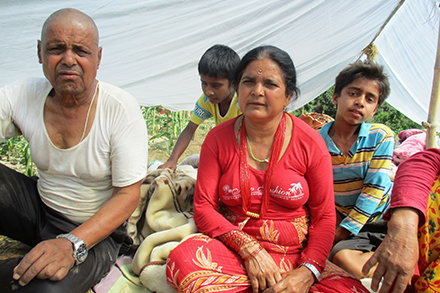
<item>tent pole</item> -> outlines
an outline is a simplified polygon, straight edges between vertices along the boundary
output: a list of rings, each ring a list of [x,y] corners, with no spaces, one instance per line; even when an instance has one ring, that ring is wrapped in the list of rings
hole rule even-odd
[[[430,103],[428,115],[428,123],[422,123],[427,129],[427,134],[426,149],[431,148],[436,148],[436,141],[437,123],[439,107],[440,83],[440,26],[439,28],[439,35],[437,48],[437,52],[434,70],[434,75],[433,84]]]

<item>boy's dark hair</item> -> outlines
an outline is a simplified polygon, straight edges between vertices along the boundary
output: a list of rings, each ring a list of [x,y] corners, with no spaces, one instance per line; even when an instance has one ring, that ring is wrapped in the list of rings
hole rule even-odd
[[[217,44],[208,49],[202,56],[198,64],[198,68],[199,74],[207,75],[211,77],[218,78],[227,78],[229,82],[229,85],[231,85],[234,77],[234,72],[240,61],[239,55],[232,49],[227,46]]]
[[[242,59],[236,70],[234,81],[234,86],[238,89],[239,84],[243,74],[249,64],[250,63],[257,60],[261,60],[266,58],[271,60],[277,64],[280,68],[281,73],[285,84],[286,92],[286,97],[293,93],[292,102],[298,98],[300,92],[297,86],[297,77],[295,67],[293,62],[288,53],[274,46],[266,45],[268,46],[260,46],[253,49],[247,53]]]
[[[383,66],[379,65],[372,61],[368,59],[364,61],[357,61],[351,64],[341,71],[338,75],[335,80],[335,86],[334,93],[339,97],[341,94],[342,89],[350,84],[355,80],[359,78],[364,78],[369,80],[373,80],[377,82],[379,86],[379,94],[378,107],[382,104],[389,95],[390,91],[390,87],[387,75],[383,71]]]

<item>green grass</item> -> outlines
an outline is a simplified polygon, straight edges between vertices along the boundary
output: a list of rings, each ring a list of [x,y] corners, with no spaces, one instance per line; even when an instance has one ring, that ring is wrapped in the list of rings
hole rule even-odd
[[[190,111],[173,112],[168,110],[161,106],[146,107],[140,106],[141,110],[147,125],[149,136],[149,154],[153,153],[163,152],[169,157],[180,134],[184,129],[190,119]],[[28,176],[38,175],[36,167],[32,160],[28,143],[23,136],[18,136],[10,139],[0,145],[0,159],[10,165],[18,171],[23,173]],[[213,123],[202,123],[199,128],[203,135],[213,127]]]
[[[141,110],[144,116],[150,136],[149,140],[161,139],[164,143],[165,147],[157,146],[161,149],[165,151],[169,156],[180,134],[184,129],[189,121],[190,115],[187,111],[175,112],[170,111],[166,109],[161,106],[155,106],[153,107],[141,107]]]
[[[6,161],[15,166],[17,170],[28,176],[36,175],[36,167],[32,160],[30,149],[27,140],[22,136],[18,136],[10,139],[1,145],[0,154],[0,158],[4,161]]]

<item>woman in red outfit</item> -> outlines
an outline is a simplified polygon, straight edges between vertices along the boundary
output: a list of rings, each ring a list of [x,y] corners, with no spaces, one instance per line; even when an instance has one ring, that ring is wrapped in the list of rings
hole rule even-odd
[[[415,154],[399,165],[394,182],[393,195],[389,209],[384,215],[384,219],[388,221],[388,232],[382,243],[364,267],[366,272],[378,263],[372,281],[372,289],[378,291],[381,282],[380,292],[390,292],[394,293],[409,292],[418,292],[431,293],[440,291],[440,160],[440,149],[431,148]]]
[[[369,292],[359,282],[340,269],[326,263],[332,244],[335,228],[332,170],[329,153],[319,134],[302,121],[284,111],[291,101],[297,97],[296,74],[292,60],[287,53],[273,46],[256,47],[244,56],[237,70],[235,79],[240,109],[243,115],[217,126],[208,134],[202,147],[196,188],[194,220],[201,234],[188,239],[171,252],[167,264],[167,281],[180,292]]]

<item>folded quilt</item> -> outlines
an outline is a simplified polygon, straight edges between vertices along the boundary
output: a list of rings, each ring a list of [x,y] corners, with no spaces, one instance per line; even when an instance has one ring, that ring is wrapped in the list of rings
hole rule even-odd
[[[157,169],[148,174],[144,180],[141,189],[141,197],[137,208],[129,219],[127,230],[134,243],[139,246],[133,259],[132,266],[133,272],[139,276],[142,283],[151,291],[164,292],[173,288],[166,284],[166,278],[164,269],[166,260],[170,251],[176,247],[182,239],[197,232],[193,219],[194,204],[193,200],[195,187],[195,179],[179,168],[175,171],[168,169]],[[189,167],[194,171],[192,167],[186,165],[185,169]]]

